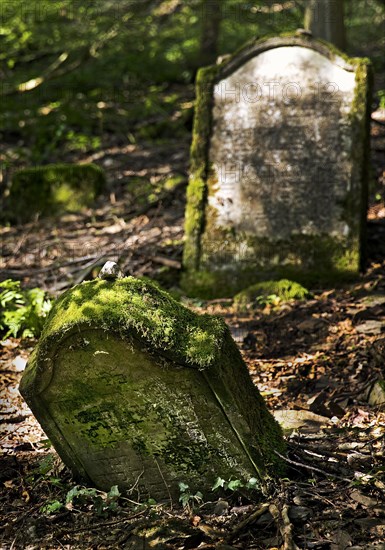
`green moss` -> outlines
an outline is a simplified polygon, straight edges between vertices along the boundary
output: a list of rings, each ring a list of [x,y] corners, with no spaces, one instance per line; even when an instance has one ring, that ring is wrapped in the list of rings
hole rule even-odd
[[[301,34],[296,31],[274,34],[267,34],[262,38],[252,39],[245,44],[234,53],[225,59],[219,67],[220,71],[220,78],[225,74],[233,71],[248,60],[266,49],[271,49],[275,47],[290,46],[301,46],[310,48],[315,50],[332,60],[339,58],[343,60],[347,65],[353,66],[359,64],[362,59],[365,63],[368,59],[358,58],[352,58],[332,44],[324,40]]]
[[[82,325],[87,325],[124,335],[128,331],[133,331],[141,341],[148,344],[154,351],[158,350],[184,364],[200,369],[208,368],[216,359],[220,351],[225,329],[225,323],[218,318],[207,315],[198,315],[182,305],[152,283],[130,277],[111,282],[104,280],[96,280],[83,283],[65,292],[56,302],[50,314],[42,334],[39,346],[40,355],[54,342],[60,341],[66,334]]]
[[[27,221],[37,214],[44,216],[59,214],[68,211],[77,211],[84,207],[90,206],[105,187],[105,177],[103,171],[95,164],[73,165],[56,164],[52,165],[39,166],[18,171],[13,176],[9,197],[7,199],[5,217],[11,221]]]
[[[199,264],[200,250],[200,237],[203,230],[205,202],[207,192],[205,180],[201,178],[191,178],[187,190],[187,204],[185,216],[185,226],[184,226],[186,238],[184,249],[183,258],[184,265],[191,269],[197,268]]]
[[[360,238],[360,266],[363,271],[367,259],[366,246],[367,236],[366,231],[367,225],[366,214],[368,203],[370,166],[370,132],[371,106],[373,90],[373,70],[372,65],[369,59],[365,58],[354,60],[357,66],[356,75],[356,86],[354,99],[351,114],[351,124],[356,130],[356,135],[353,136],[353,143],[364,143],[363,148],[355,147],[353,153],[354,157],[354,165],[353,169],[362,184],[361,201],[359,208],[353,203],[350,209],[351,215],[356,219],[359,226]]]
[[[225,298],[233,296],[234,294],[239,288],[235,281],[237,279],[238,275],[234,278],[234,274],[229,274],[222,272],[202,270],[187,271],[182,274],[180,281],[180,285],[183,290],[189,297],[194,298],[210,299],[215,298]]]
[[[281,301],[285,302],[293,300],[303,300],[311,296],[308,290],[298,283],[287,279],[282,279],[280,280],[266,281],[255,284],[242,291],[235,296],[234,301],[235,306],[240,310],[257,308],[266,303],[266,299],[273,297]]]
[[[337,286],[342,287],[347,284],[357,281],[357,274],[350,271],[319,271],[305,272],[299,268],[282,267],[264,272],[255,267],[242,268],[236,272],[228,270],[220,271],[212,271],[202,270],[193,272],[183,273],[181,280],[181,286],[188,297],[195,298],[201,298],[205,300],[224,298],[231,298],[244,289],[253,284],[257,281],[261,282],[271,279],[287,278],[292,280],[296,280],[302,285],[308,288],[329,288],[331,284]]]
[[[216,317],[196,314],[175,301],[166,293],[149,282],[130,277],[112,282],[99,280],[83,283],[66,292],[56,303],[48,319],[37,348],[28,364],[20,386],[20,391],[65,462],[79,475],[104,490],[111,485],[111,476],[119,476],[113,483],[122,483],[124,488],[131,488],[143,467],[141,483],[164,498],[177,489],[177,482],[183,479],[192,487],[209,493],[216,478],[247,480],[256,476],[260,481],[261,489],[266,488],[272,477],[284,471],[284,465],[274,453],[275,449],[284,454],[285,445],[279,426],[267,409],[262,397],[252,382],[243,359],[224,322]],[[169,489],[155,479],[159,470]]]
[[[217,247],[205,247],[205,239],[202,239],[204,254],[201,255],[200,270],[188,270],[183,273],[181,280],[181,287],[190,297],[200,297],[205,299],[231,297],[240,291],[256,283],[268,280],[289,279],[297,281],[307,287],[313,287],[348,282],[357,279],[359,268],[359,244],[358,239],[350,243],[325,235],[294,235],[288,240],[272,241],[265,238],[259,238],[233,232],[209,226],[206,232],[212,241],[219,243]],[[245,251],[243,257],[239,256],[239,250]],[[315,262],[321,267],[314,268]]]
[[[200,236],[204,229],[204,216],[207,193],[206,181],[208,166],[208,142],[211,131],[212,117],[213,88],[218,72],[218,66],[208,67],[198,71],[196,87],[196,101],[193,133],[190,157],[191,155],[190,178],[187,193],[187,203],[185,217],[185,232],[186,238],[184,252],[184,265],[191,269],[196,269],[199,263],[200,251]]]

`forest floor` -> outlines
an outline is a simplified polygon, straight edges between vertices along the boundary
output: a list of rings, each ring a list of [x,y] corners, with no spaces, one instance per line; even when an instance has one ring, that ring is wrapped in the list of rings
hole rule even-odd
[[[283,304],[241,314],[235,310],[231,300],[208,301],[185,300],[194,309],[224,316],[242,352],[253,379],[276,417],[283,421],[288,445],[288,478],[281,480],[274,494],[253,503],[231,491],[216,502],[191,502],[183,509],[179,502],[137,503],[134,495],[108,495],[76,486],[68,470],[54,452],[41,429],[17,391],[20,378],[35,341],[10,338],[0,344],[1,408],[0,541],[1,549],[124,548],[137,550],[156,549],[311,549],[356,550],[385,549],[385,412],[368,397],[376,381],[384,378],[385,344],[385,127],[373,123],[373,159],[378,187],[372,194],[368,220],[369,258],[367,271],[355,283],[339,288],[313,289],[313,299]],[[106,259],[118,259],[125,274],[154,276],[170,289],[177,282],[181,267],[184,206],[189,144],[188,140],[151,147],[113,144],[97,155],[77,160],[98,162],[106,171],[112,183],[123,177],[145,177],[155,184],[167,174],[182,176],[172,191],[162,192],[144,204],[123,185],[111,185],[109,196],[102,199],[97,209],[52,220],[37,220],[27,225],[1,229],[2,277],[20,279],[27,286],[39,286],[55,294],[74,284],[94,277]]]

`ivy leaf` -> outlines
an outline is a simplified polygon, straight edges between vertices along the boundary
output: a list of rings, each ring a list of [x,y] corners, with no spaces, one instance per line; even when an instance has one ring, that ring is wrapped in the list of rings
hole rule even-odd
[[[178,484],[180,491],[180,492],[184,492],[189,489],[189,485],[186,484],[182,482],[179,482]]]
[[[243,486],[242,482],[238,479],[235,480],[230,480],[228,483],[228,489],[232,491],[235,491],[241,487]]]
[[[217,490],[219,488],[223,488],[225,485],[225,480],[223,479],[224,478],[218,477],[214,484],[212,488],[213,491]]]
[[[63,506],[63,505],[60,501],[56,500],[46,504],[41,508],[41,512],[45,514],[51,514],[56,512],[60,510]]]
[[[121,494],[119,490],[117,485],[113,485],[107,495],[107,499],[108,501],[112,501],[117,500],[120,496]]]

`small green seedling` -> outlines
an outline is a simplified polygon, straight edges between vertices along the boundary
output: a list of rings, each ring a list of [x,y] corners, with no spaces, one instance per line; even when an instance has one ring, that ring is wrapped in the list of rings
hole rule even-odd
[[[191,509],[196,505],[202,504],[203,497],[202,493],[198,491],[194,494],[192,494],[188,485],[182,482],[179,482],[180,495],[179,500],[184,508]]]

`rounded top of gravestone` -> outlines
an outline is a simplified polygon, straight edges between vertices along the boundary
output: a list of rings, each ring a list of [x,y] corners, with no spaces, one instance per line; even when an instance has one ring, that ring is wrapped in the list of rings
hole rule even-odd
[[[107,261],[104,265],[99,273],[99,278],[107,280],[113,280],[121,278],[123,278],[123,274],[119,267],[117,263],[113,261]]]
[[[62,343],[72,334],[82,335],[82,331],[91,329],[102,330],[126,340],[140,340],[149,352],[172,360],[177,364],[201,370],[209,368],[217,359],[221,351],[227,329],[222,319],[209,315],[200,315],[185,307],[152,282],[131,277],[111,280],[99,279],[84,282],[63,293],[56,301],[51,311],[38,344],[30,360],[32,367],[28,371],[24,386],[29,386],[32,377],[41,388],[49,384],[49,365]],[[38,366],[45,363],[44,370]]]
[[[357,60],[348,56],[339,50],[332,44],[325,41],[314,38],[311,32],[305,29],[298,29],[294,32],[260,39],[254,39],[247,43],[239,50],[235,54],[223,59],[222,63],[217,65],[218,73],[216,79],[219,80],[226,77],[234,72],[248,61],[262,53],[273,49],[285,47],[301,47],[311,49],[317,52],[344,69],[350,71],[355,71],[357,63],[364,60]],[[369,62],[366,58],[364,61]]]
[[[313,35],[311,31],[307,29],[301,28],[300,28],[296,30],[296,36],[301,36],[311,38],[313,37]]]

